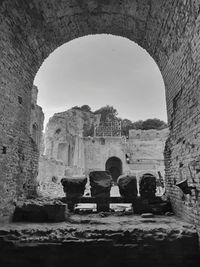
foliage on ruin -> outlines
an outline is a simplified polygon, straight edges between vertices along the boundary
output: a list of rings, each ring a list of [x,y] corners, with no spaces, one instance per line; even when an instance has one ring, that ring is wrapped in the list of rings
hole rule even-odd
[[[102,107],[99,109],[95,111],[94,110],[94,114],[101,114],[101,123],[105,123],[103,122],[111,120],[115,120],[119,119],[117,117],[118,113],[116,109],[112,106],[107,105],[103,107]]]
[[[166,122],[163,121],[159,119],[155,118],[151,119],[149,119],[142,121],[144,120],[139,120],[135,122],[133,122],[127,119],[123,119],[121,120],[122,126],[122,135],[128,135],[129,131],[129,130],[133,129],[138,130],[149,130],[151,129],[160,130],[164,129],[168,127]]]
[[[77,106],[72,107],[72,109],[76,109],[84,112],[92,112],[91,109],[92,108],[88,105],[82,105],[81,107]]]
[[[76,106],[72,109],[77,109],[86,112],[91,112],[94,114],[101,114],[101,118],[100,122],[103,123],[107,121],[111,121],[116,120],[121,121],[122,131],[122,135],[128,136],[129,132],[129,130],[133,129],[138,130],[151,130],[149,129],[161,130],[168,127],[166,122],[163,121],[157,118],[151,118],[144,120],[140,120],[133,122],[127,118],[123,119],[118,117],[117,114],[118,116],[117,108],[116,110],[113,106],[107,105],[102,107],[98,109],[93,112],[91,109],[91,107],[87,105],[84,105],[80,107]],[[88,128],[90,129],[85,129],[85,132],[87,132],[86,136],[91,135],[92,135],[94,129],[92,128]]]

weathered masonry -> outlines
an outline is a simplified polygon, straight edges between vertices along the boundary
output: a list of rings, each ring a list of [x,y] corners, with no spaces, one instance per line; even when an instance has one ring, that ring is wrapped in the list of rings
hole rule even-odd
[[[99,127],[100,118],[100,114],[95,115],[90,112],[85,112],[73,108],[66,111],[57,113],[52,116],[47,124],[41,145],[37,181],[38,189],[37,191],[39,195],[54,197],[58,197],[64,194],[61,183],[61,179],[65,177],[86,176],[89,178],[90,171],[110,171],[113,179],[116,185],[118,177],[123,174],[130,174],[136,176],[138,186],[143,175],[149,173],[155,177],[163,179],[164,175],[164,157],[163,153],[166,140],[168,136],[168,129],[158,130],[149,130],[145,131],[139,130],[130,130],[128,138],[121,136],[121,129],[117,127],[117,136],[106,135],[109,133],[116,133],[116,127],[106,125],[105,132],[103,131],[100,136],[94,135],[94,129],[98,127],[103,129],[103,124]],[[40,120],[36,120],[37,125],[41,125]],[[35,124],[35,120],[32,120],[31,126]]]
[[[170,135],[165,148],[166,166],[167,191],[176,214],[199,226],[200,226],[200,197],[192,189],[192,195],[184,198],[179,188],[174,184],[186,178],[197,187],[196,191],[200,191],[200,102],[199,77],[200,61],[200,39],[199,35],[200,21],[200,2],[193,0],[125,0],[121,1],[117,0],[87,0],[83,1],[73,0],[51,0],[47,1],[39,0],[0,0],[0,154],[0,209],[1,219],[9,218],[12,213],[15,201],[35,194],[35,179],[37,175],[38,157],[38,151],[37,146],[30,134],[31,106],[31,92],[34,78],[44,59],[59,46],[75,38],[86,35],[106,33],[125,37],[137,43],[149,53],[157,63],[165,82],[168,118],[170,129]]]

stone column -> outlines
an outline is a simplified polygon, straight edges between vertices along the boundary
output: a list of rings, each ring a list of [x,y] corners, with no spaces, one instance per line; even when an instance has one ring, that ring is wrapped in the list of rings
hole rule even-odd
[[[89,174],[91,189],[91,196],[94,197],[95,197],[100,200],[98,201],[97,199],[97,210],[98,212],[103,211],[109,211],[109,204],[106,199],[108,199],[110,196],[110,192],[112,184],[112,178],[107,171],[94,171]]]

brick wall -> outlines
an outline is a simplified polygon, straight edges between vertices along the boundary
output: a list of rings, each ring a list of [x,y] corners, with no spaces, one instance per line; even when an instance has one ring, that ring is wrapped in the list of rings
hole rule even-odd
[[[32,138],[37,145],[38,149],[40,152],[40,154],[42,154],[43,146],[43,135],[42,130],[43,132],[44,114],[42,108],[38,105],[37,104],[38,88],[35,86],[33,86],[32,89],[31,108],[30,128],[30,133]]]

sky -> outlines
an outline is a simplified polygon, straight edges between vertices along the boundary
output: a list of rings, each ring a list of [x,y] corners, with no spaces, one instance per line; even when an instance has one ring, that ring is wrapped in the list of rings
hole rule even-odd
[[[125,38],[109,35],[100,34],[102,35],[91,35],[75,39],[57,48],[42,64],[35,78],[34,83],[39,88],[38,99],[38,104],[42,107],[45,114],[45,125],[54,113],[65,111],[74,106],[89,105],[93,111],[103,106],[108,105],[114,106],[117,109],[119,117],[130,119],[131,121],[144,120],[148,118],[158,118],[162,120],[167,121],[164,83],[159,69],[152,57],[143,49],[135,43]]]

